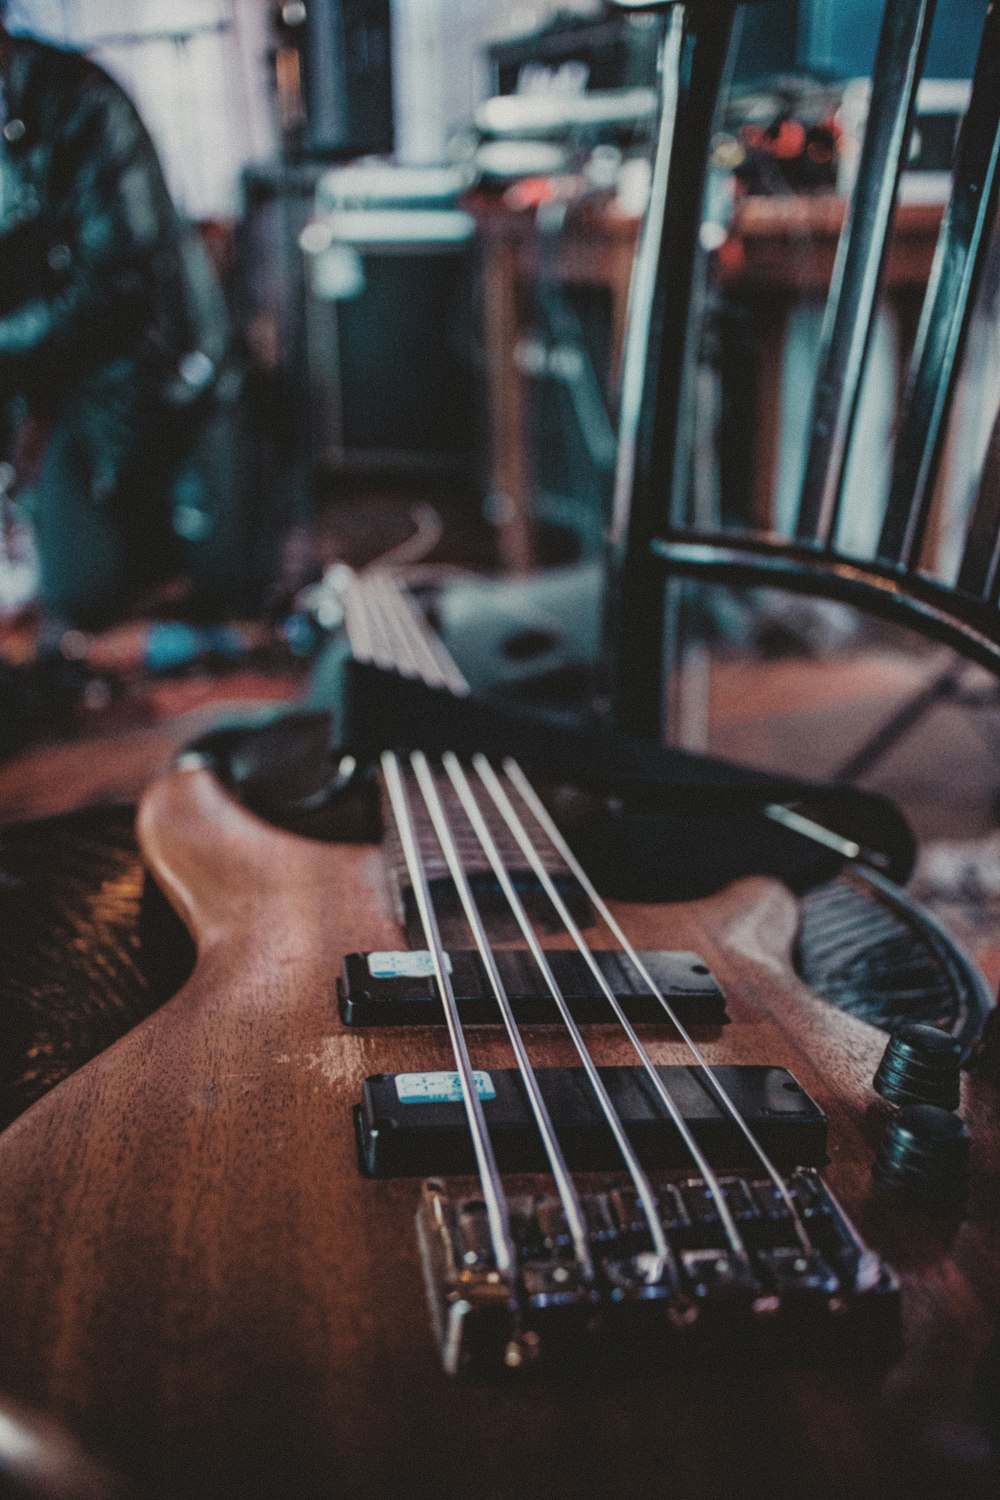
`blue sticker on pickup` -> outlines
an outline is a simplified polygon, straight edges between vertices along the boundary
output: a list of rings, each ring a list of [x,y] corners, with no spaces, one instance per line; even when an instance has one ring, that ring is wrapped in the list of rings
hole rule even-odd
[[[398,1097],[401,1103],[461,1103],[463,1099],[460,1075],[452,1071],[434,1071],[429,1072],[397,1074],[395,1080]],[[475,1069],[473,1076],[476,1092],[480,1100],[487,1101],[497,1097],[490,1073]]]
[[[370,953],[366,958],[370,976],[377,979],[414,978],[435,978],[434,962],[431,953],[426,950],[412,950],[403,952],[389,951],[378,951]],[[452,973],[452,966],[449,954],[444,955],[446,973]]]

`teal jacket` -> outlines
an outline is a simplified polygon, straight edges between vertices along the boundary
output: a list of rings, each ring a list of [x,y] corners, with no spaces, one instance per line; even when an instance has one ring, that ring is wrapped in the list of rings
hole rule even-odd
[[[215,362],[191,361],[190,354],[211,348],[217,359],[225,339],[222,303],[206,286],[206,273],[173,207],[153,144],[126,94],[99,66],[83,56],[25,38],[11,38],[11,61],[5,84],[3,190],[0,212],[0,405],[15,396],[58,421],[72,421],[93,451],[96,470],[110,489],[132,459],[151,412],[182,406],[194,394],[185,387],[184,371],[194,371],[196,380],[209,378]]]

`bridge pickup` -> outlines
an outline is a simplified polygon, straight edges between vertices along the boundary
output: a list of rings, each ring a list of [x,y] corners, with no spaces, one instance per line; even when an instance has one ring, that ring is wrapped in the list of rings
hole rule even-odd
[[[451,1072],[373,1075],[365,1080],[362,1102],[355,1112],[360,1165],[364,1175],[378,1177],[472,1173],[476,1168],[456,1073]],[[826,1159],[826,1116],[785,1068],[729,1064],[715,1069],[717,1077],[760,1143],[779,1165],[821,1165]],[[536,1075],[570,1168],[581,1170],[617,1170],[621,1161],[608,1126],[582,1069],[542,1068]],[[666,1114],[642,1068],[610,1067],[599,1070],[617,1111],[643,1162],[650,1168],[687,1167],[690,1158],[675,1124]],[[477,1085],[498,1164],[502,1171],[545,1171],[548,1165],[518,1070],[478,1072]],[[708,1158],[734,1168],[752,1164],[755,1158],[744,1135],[716,1101],[698,1068],[665,1065],[657,1070]]]
[[[611,1181],[581,1197],[594,1273],[590,1279],[577,1260],[562,1205],[555,1196],[509,1198],[511,1231],[518,1263],[512,1275],[501,1278],[493,1259],[484,1202],[436,1178],[424,1183],[416,1223],[434,1324],[445,1369],[451,1375],[480,1376],[583,1359],[610,1368],[650,1361],[688,1377],[699,1357],[711,1368],[741,1355],[856,1362],[890,1356],[899,1344],[899,1284],[891,1269],[865,1246],[838,1203],[815,1172],[797,1168],[786,1182],[810,1241],[809,1250],[799,1243],[791,1216],[772,1183],[756,1174],[723,1176],[720,1184],[739,1227],[740,1254],[727,1244],[703,1179],[690,1176],[652,1182],[669,1251],[665,1259],[652,1254],[650,1232],[630,1186]]]
[[[348,954],[337,987],[339,1012],[346,1025],[444,1024],[444,1014],[427,952]],[[725,997],[714,977],[698,954],[685,952],[641,952],[640,958],[684,1025],[720,1025],[726,1020]],[[495,956],[504,986],[518,1022],[541,1023],[558,1020],[554,1003],[533,957],[522,949],[498,949]],[[550,950],[545,956],[577,1022],[599,1022],[613,1020],[612,1010],[582,955],[576,950]],[[612,991],[631,1021],[670,1025],[668,1016],[625,953],[600,950],[593,955]],[[464,1024],[498,1024],[501,1018],[482,960],[474,950],[450,953],[452,982]]]

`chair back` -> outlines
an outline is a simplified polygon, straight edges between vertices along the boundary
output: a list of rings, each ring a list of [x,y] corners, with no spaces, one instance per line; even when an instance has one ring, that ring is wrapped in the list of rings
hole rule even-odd
[[[841,600],[912,625],[1000,672],[1000,491],[996,432],[953,576],[945,579],[924,567],[924,551],[951,407],[997,211],[1000,147],[1000,6],[983,4],[982,38],[899,414],[888,491],[871,555],[858,557],[841,543],[846,474],[911,133],[934,8],[933,0],[886,0],[856,181],[840,235],[822,329],[802,478],[791,528],[705,526],[689,507],[697,335],[705,306],[708,253],[700,243],[708,160],[739,7],[735,0],[693,0],[668,8],[663,45],[663,101],[649,210],[635,269],[623,370],[619,449],[609,547],[609,581],[605,631],[609,697],[618,728],[659,738],[662,734],[666,582],[672,575],[734,585],[770,585]]]

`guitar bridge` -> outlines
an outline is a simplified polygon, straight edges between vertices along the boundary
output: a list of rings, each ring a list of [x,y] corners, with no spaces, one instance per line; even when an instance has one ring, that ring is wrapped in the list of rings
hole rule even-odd
[[[480,1198],[452,1192],[440,1178],[424,1182],[417,1226],[433,1322],[446,1373],[474,1377],[508,1369],[556,1367],[569,1360],[651,1361],[668,1369],[675,1360],[742,1350],[759,1358],[771,1352],[808,1360],[884,1356],[898,1343],[900,1288],[892,1270],[864,1246],[840,1205],[815,1171],[799,1168],[786,1181],[812,1246],[807,1252],[800,1243],[788,1208],[770,1181],[731,1174],[719,1180],[748,1255],[735,1255],[704,1180],[690,1176],[656,1180],[660,1218],[672,1253],[665,1259],[655,1254],[641,1207],[631,1186],[610,1180],[601,1190],[581,1195],[594,1271],[590,1279],[579,1264],[560,1201],[554,1196],[512,1196],[508,1201],[518,1263],[513,1280],[500,1275],[493,1258],[485,1206]]]

